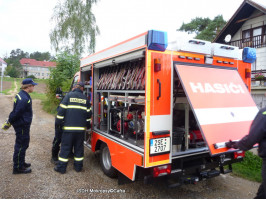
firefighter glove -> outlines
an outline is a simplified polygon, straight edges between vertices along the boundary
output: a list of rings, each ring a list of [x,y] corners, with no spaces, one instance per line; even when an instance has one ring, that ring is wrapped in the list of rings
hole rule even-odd
[[[227,148],[232,148],[237,149],[238,147],[237,146],[237,142],[235,142],[231,140],[228,140],[230,141],[225,143],[225,144]]]
[[[7,119],[3,125],[2,126],[3,131],[4,130],[8,130],[11,126],[10,122],[9,122]]]

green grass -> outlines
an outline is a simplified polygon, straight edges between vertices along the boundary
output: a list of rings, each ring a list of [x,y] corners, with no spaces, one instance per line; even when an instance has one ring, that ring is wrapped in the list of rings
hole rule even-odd
[[[57,111],[56,108],[57,110],[58,104],[54,105],[56,104],[52,103],[47,99],[43,101],[42,100],[43,110],[46,111],[48,113],[55,115],[56,115]]]
[[[3,81],[8,81],[13,82],[14,80],[14,78],[8,77],[3,77]]]
[[[33,92],[31,93],[30,94],[31,98],[34,99],[40,99],[41,101],[45,101],[47,98],[46,94],[42,93],[39,93]]]
[[[261,172],[262,160],[259,156],[253,154],[252,152],[248,151],[247,151],[245,155],[244,159],[242,162],[233,164],[233,174],[240,177],[253,181],[262,182]]]
[[[5,77],[4,76],[3,81],[13,82],[11,83],[12,85],[10,89],[3,90],[2,93],[6,95],[7,95],[11,92],[9,91],[13,91],[15,88],[15,83],[14,78],[11,78]]]

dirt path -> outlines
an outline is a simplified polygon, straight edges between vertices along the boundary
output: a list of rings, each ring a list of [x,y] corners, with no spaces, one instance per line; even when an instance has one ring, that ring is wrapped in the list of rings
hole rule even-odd
[[[10,96],[15,96],[18,91],[18,87],[16,79],[14,79],[14,82],[15,86],[14,90],[13,90],[9,92]]]
[[[50,162],[51,150],[51,145],[54,134],[54,117],[41,110],[40,100],[33,100],[33,106],[34,116],[31,131],[31,138],[29,150],[27,150],[26,161],[32,163],[32,174],[23,175],[12,175],[12,160],[15,137],[14,128],[10,128],[7,132],[0,129],[0,161],[1,165],[0,180],[0,198],[8,199],[27,198],[45,199],[50,198],[121,198],[125,199],[130,198],[183,198],[181,199],[208,198],[215,199],[219,198],[226,199],[242,199],[253,198],[260,184],[229,175],[224,175],[205,181],[200,182],[196,185],[185,185],[178,188],[169,189],[164,187],[149,185],[145,185],[141,182],[134,182],[136,183],[121,186],[117,184],[117,180],[108,178],[101,172],[98,160],[92,152],[86,149],[85,150],[84,170],[80,173],[76,173],[73,168],[73,161],[71,160],[68,166],[67,173],[63,175],[54,172],[53,166]],[[0,109],[1,113],[0,118],[0,124],[2,124],[12,109],[13,96],[0,95]]]

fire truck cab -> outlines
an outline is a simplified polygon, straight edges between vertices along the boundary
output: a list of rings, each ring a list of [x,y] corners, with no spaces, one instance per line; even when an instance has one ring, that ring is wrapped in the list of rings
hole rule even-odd
[[[232,171],[232,164],[243,160],[244,152],[226,148],[225,143],[230,140],[238,140],[248,133],[251,124],[258,110],[250,94],[251,74],[251,64],[256,58],[256,51],[251,48],[245,48],[243,52],[236,47],[222,44],[212,44],[211,42],[193,39],[168,43],[167,33],[162,31],[150,30],[111,47],[81,59],[80,73],[76,75],[75,80],[79,79],[85,83],[85,93],[91,102],[93,114],[91,131],[86,133],[85,146],[89,147],[93,152],[100,150],[100,162],[103,172],[110,177],[119,177],[119,183],[128,180],[133,181],[144,180],[147,184],[160,177],[170,182],[174,186],[186,183],[192,183]],[[225,171],[224,166],[229,166]]]

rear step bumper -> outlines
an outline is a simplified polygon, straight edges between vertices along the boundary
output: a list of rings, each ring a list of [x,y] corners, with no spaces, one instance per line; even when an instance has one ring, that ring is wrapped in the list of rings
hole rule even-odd
[[[208,171],[202,171],[199,175],[193,176],[195,175],[183,175],[180,173],[173,174],[165,176],[155,178],[151,175],[149,176],[145,176],[144,181],[145,184],[152,184],[158,182],[163,183],[161,182],[165,182],[166,186],[170,188],[177,187],[184,184],[195,184],[201,180],[203,180],[215,177],[220,175],[222,173],[218,170],[210,170]]]

